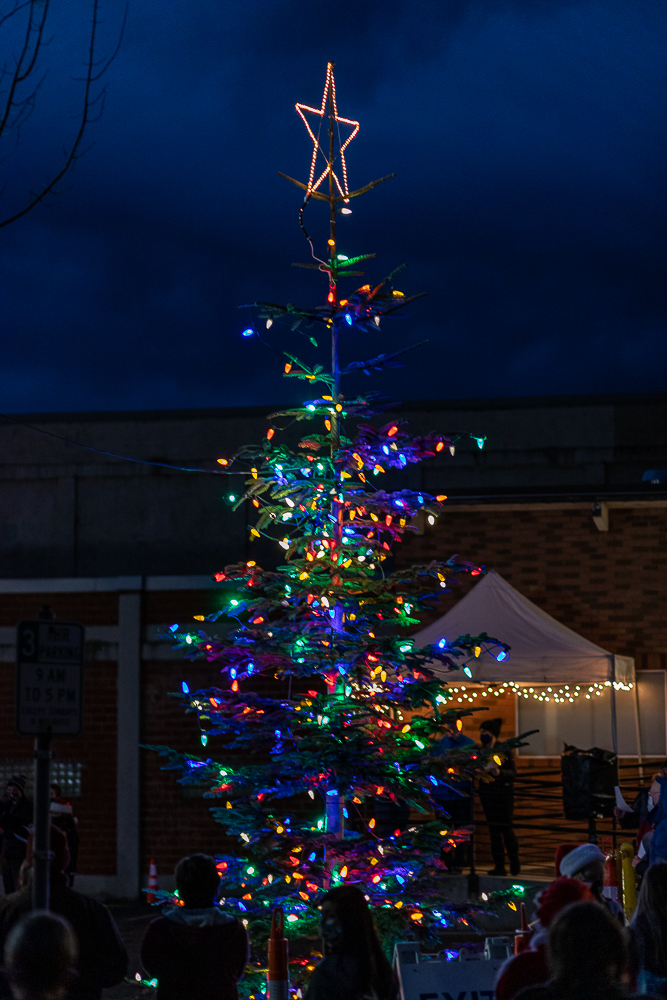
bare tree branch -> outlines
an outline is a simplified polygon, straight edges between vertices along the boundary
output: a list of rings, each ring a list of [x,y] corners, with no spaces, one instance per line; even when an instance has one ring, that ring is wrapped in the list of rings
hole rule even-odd
[[[92,16],[85,75],[81,80],[84,84],[81,105],[80,124],[76,135],[70,146],[64,150],[65,157],[63,165],[37,192],[30,192],[27,203],[21,210],[4,219],[0,219],[0,229],[11,224],[24,216],[51,194],[76,161],[84,152],[81,147],[87,126],[99,120],[104,107],[105,87],[94,94],[93,87],[107,71],[117,56],[122,42],[127,19],[128,9],[126,5],[117,44],[111,56],[99,59],[96,52],[100,0],[92,0]],[[48,42],[43,41],[50,0],[25,0],[14,6],[10,12],[0,19],[0,27],[10,17],[29,7],[29,12],[20,54],[16,62],[0,112],[0,140],[6,132],[14,130],[19,131],[34,109],[37,94],[43,82],[43,77],[31,92],[24,96],[19,96],[19,88],[29,80],[36,68],[41,50]]]
[[[34,68],[42,38],[44,26],[48,12],[50,0],[44,0],[40,11],[37,4],[37,0],[31,0],[29,14],[21,53],[17,61],[7,93],[4,110],[0,119],[0,139],[6,130],[10,127],[10,118],[13,108],[17,106],[16,95],[17,87],[27,79]],[[33,52],[31,57],[30,48],[36,33],[36,43],[33,47]]]

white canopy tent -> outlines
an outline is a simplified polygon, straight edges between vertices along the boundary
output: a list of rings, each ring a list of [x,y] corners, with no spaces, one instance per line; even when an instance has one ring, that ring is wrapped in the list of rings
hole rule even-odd
[[[484,632],[510,646],[510,655],[499,663],[493,655],[486,652],[466,664],[472,675],[472,681],[483,684],[512,681],[518,684],[608,684],[611,690],[612,740],[617,751],[615,684],[635,687],[635,721],[637,729],[637,747],[641,759],[641,738],[639,732],[639,709],[636,694],[634,658],[614,655],[565,626],[522,595],[492,569],[445,615],[413,636],[416,648],[444,640],[452,641],[464,634],[476,636]],[[447,676],[448,671],[434,660],[430,665],[439,676]]]
[[[614,655],[565,626],[522,595],[492,569],[448,613],[413,636],[416,647],[437,643],[443,638],[452,641],[464,634],[478,635],[483,632],[511,646],[509,658],[499,662],[491,655],[484,655],[468,664],[475,681],[490,682],[512,680],[518,683],[570,683],[615,681],[625,684],[634,683],[634,658]],[[438,664],[432,665],[438,673]]]

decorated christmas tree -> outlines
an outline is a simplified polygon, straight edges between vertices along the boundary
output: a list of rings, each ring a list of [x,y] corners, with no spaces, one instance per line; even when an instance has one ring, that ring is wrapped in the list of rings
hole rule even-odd
[[[456,909],[446,899],[447,852],[462,839],[438,804],[438,787],[457,784],[501,762],[503,748],[440,751],[448,722],[459,729],[467,709],[453,708],[444,675],[483,654],[508,659],[508,646],[484,633],[417,649],[408,635],[461,573],[480,574],[484,568],[453,559],[389,571],[392,546],[423,517],[437,518],[446,497],[409,489],[384,491],[380,476],[443,453],[453,455],[459,435],[436,432],[414,438],[401,422],[375,420],[387,406],[377,394],[350,397],[344,393],[346,375],[396,365],[396,357],[376,350],[383,323],[419,296],[407,296],[395,286],[396,272],[377,282],[358,285],[359,265],[374,255],[339,252],[338,215],[350,214],[349,202],[382,182],[349,191],[345,153],[360,124],[338,115],[333,68],[329,63],[321,107],[296,106],[314,146],[307,183],[287,178],[306,192],[298,219],[311,248],[310,267],[326,280],[323,304],[305,308],[257,301],[244,336],[259,336],[260,322],[274,337],[282,325],[305,332],[317,347],[324,333],[330,364],[308,365],[287,351],[284,375],[308,383],[312,397],[299,406],[271,414],[265,440],[218,461],[231,476],[242,474],[246,487],[228,491],[232,505],[253,504],[258,516],[250,538],[270,537],[284,552],[284,565],[265,570],[253,559],[226,567],[214,576],[225,587],[218,610],[190,628],[172,625],[173,637],[186,655],[210,661],[212,687],[191,693],[183,684],[183,704],[198,718],[202,745],[215,757],[186,755],[156,747],[181,774],[179,781],[203,787],[232,847],[218,857],[222,905],[246,919],[254,940],[265,943],[272,909],[282,906],[290,935],[317,937],[318,901],[328,888],[353,881],[377,910],[377,922],[387,939],[409,936],[435,940],[439,929],[456,921]],[[327,250],[320,258],[305,226],[304,211],[313,200],[329,208]],[[373,358],[340,365],[339,350],[366,340]],[[296,423],[306,424],[305,437],[289,444]]]

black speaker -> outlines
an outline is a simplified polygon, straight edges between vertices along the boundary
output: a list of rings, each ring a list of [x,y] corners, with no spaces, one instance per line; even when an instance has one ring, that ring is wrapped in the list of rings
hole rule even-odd
[[[618,783],[618,763],[616,754],[599,748],[584,750],[565,744],[561,760],[562,787],[564,816],[568,820],[583,820],[607,818],[612,817],[615,803],[615,787]]]

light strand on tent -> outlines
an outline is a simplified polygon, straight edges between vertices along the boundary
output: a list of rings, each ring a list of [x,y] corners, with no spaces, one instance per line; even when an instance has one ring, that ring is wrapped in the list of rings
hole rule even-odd
[[[579,685],[571,685],[565,684],[558,687],[545,685],[523,686],[513,681],[507,681],[497,685],[489,684],[485,690],[478,690],[466,685],[461,685],[451,689],[458,703],[468,702],[472,703],[479,697],[485,698],[490,695],[498,697],[507,694],[514,694],[527,699],[531,697],[535,700],[544,702],[567,703],[574,703],[575,699],[582,697],[589,701],[596,696],[602,696],[606,688],[613,686],[611,681]],[[629,691],[634,688],[634,684],[615,681],[613,685],[615,690]]]

